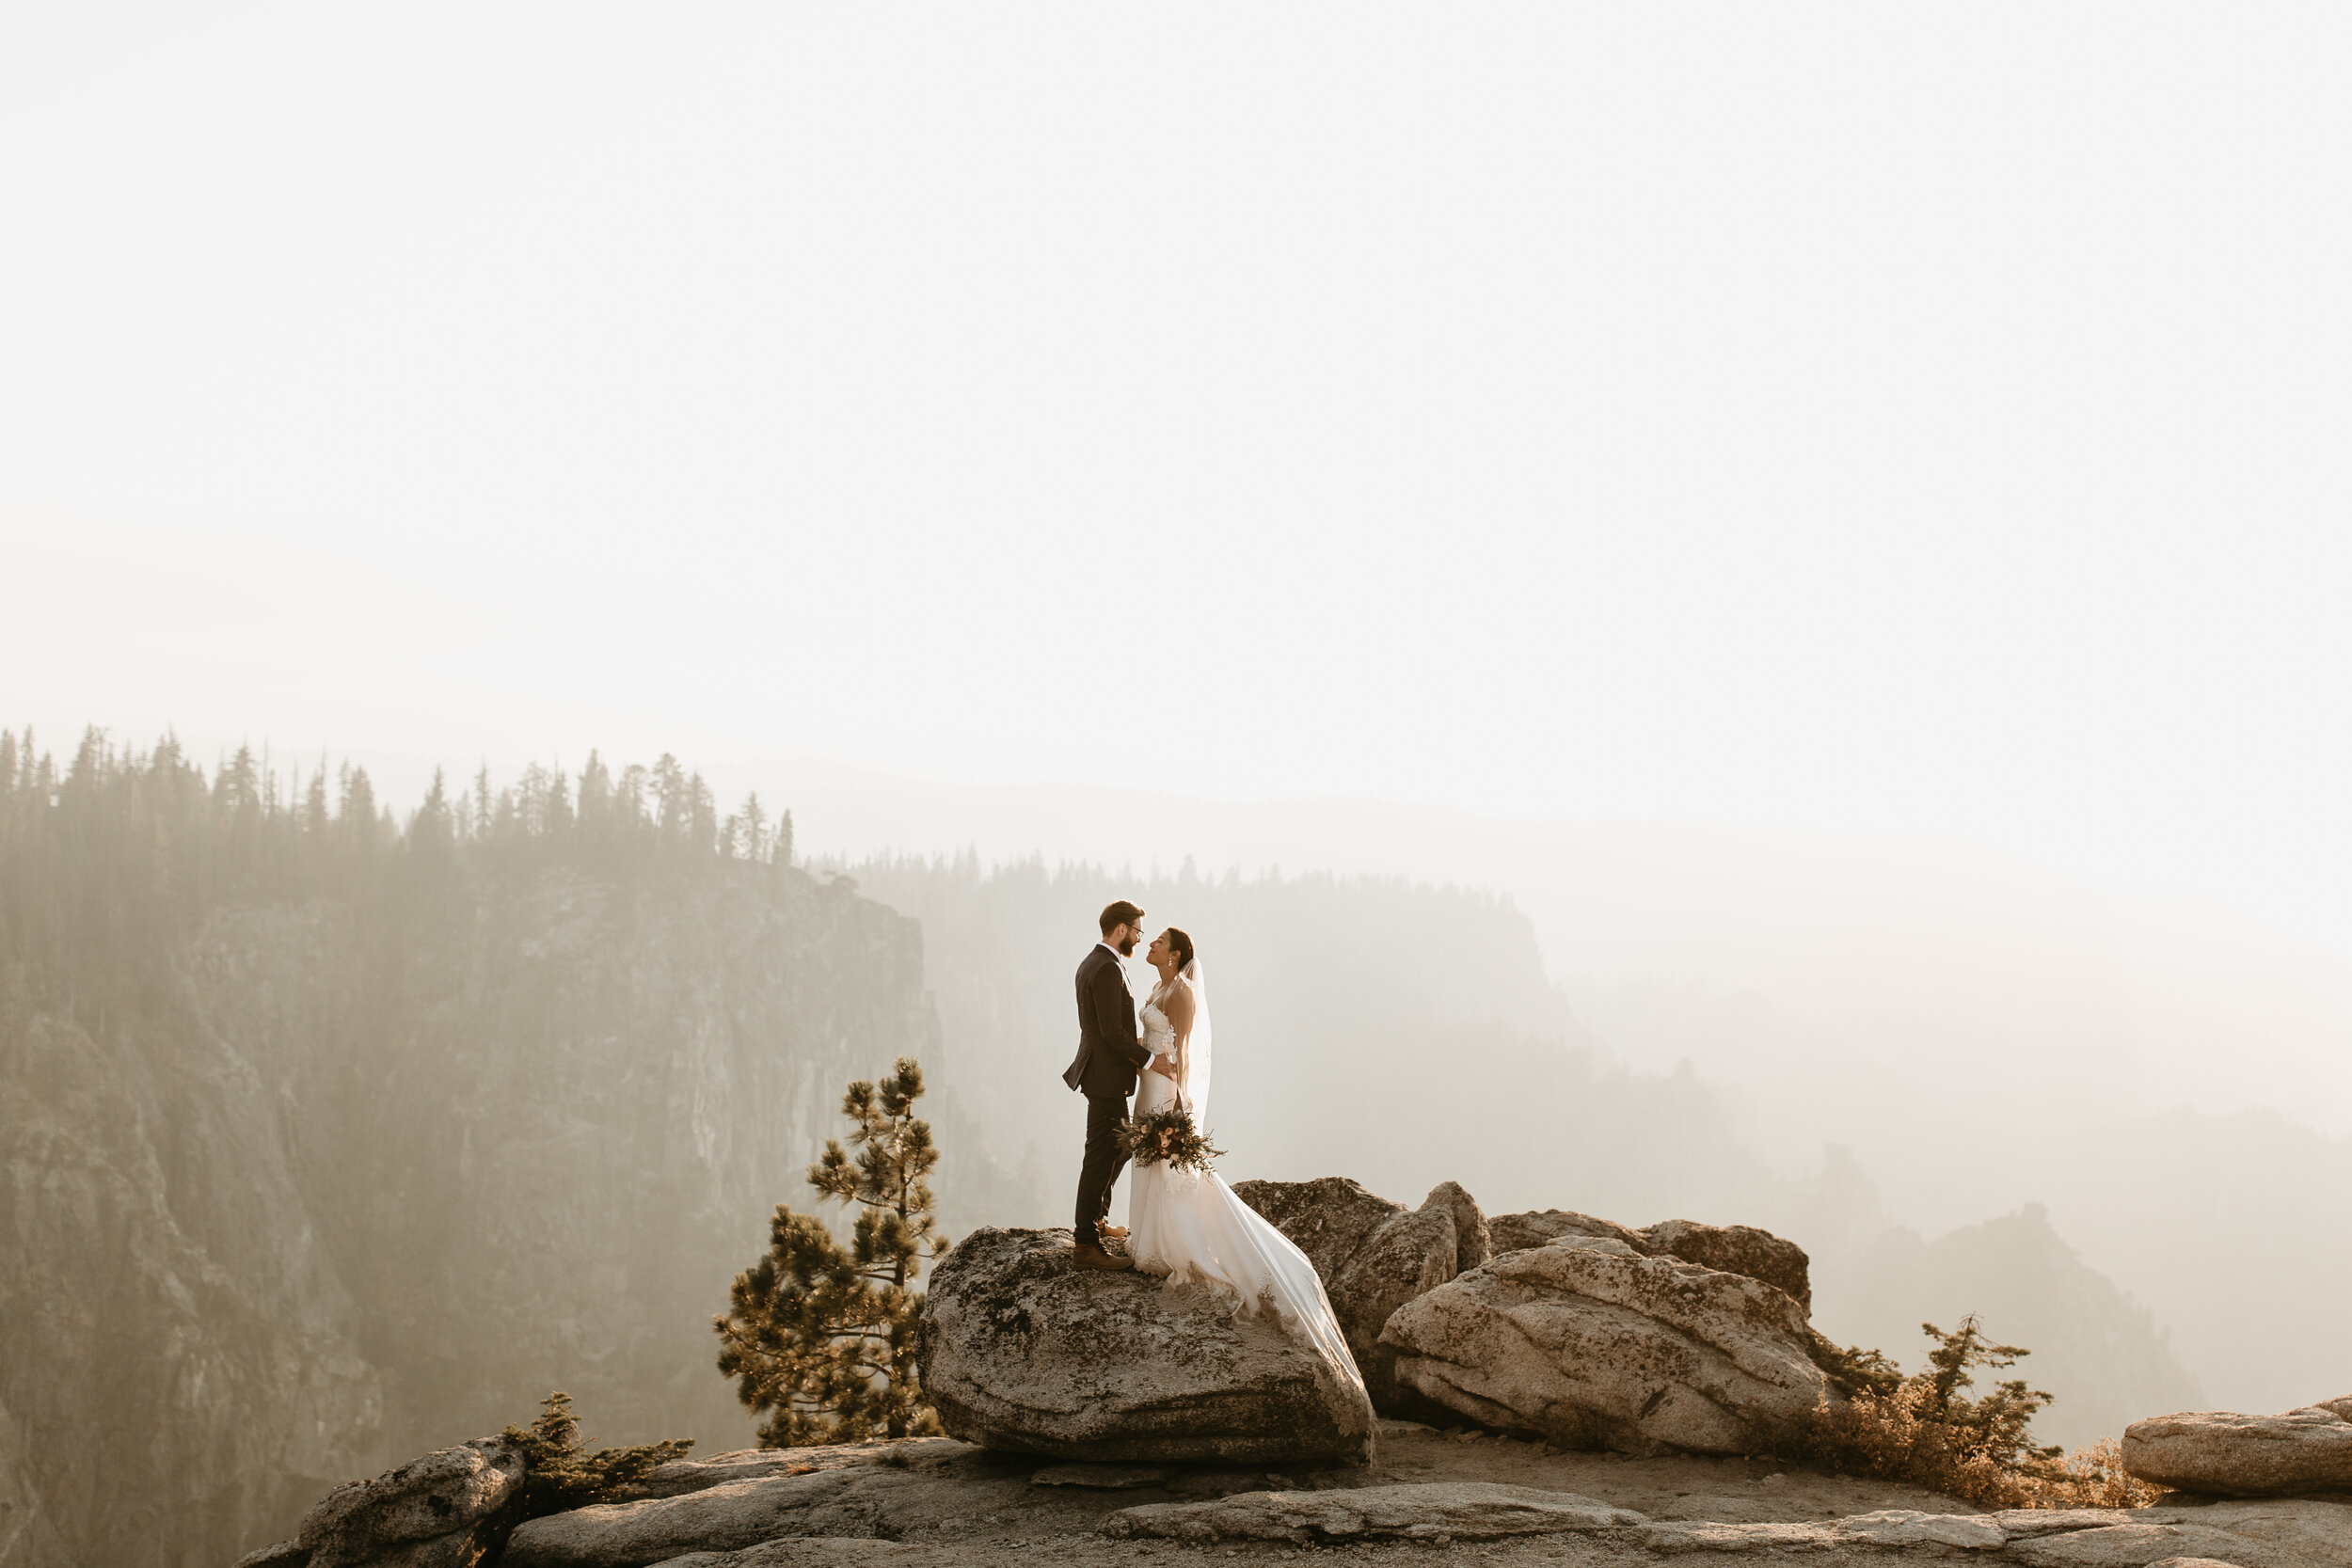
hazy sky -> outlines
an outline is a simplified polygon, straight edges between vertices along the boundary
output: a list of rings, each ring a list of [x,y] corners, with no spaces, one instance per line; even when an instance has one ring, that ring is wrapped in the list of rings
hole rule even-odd
[[[1548,818],[1731,821],[1924,836],[2045,863],[2102,886],[2199,895],[2352,948],[2352,733],[2345,700],[2352,579],[2351,13],[2337,6],[2117,6],[346,7],[9,5],[0,33],[0,721],[259,744],[363,754],[809,756],[949,782],[1115,782],[1225,798],[1339,792]]]

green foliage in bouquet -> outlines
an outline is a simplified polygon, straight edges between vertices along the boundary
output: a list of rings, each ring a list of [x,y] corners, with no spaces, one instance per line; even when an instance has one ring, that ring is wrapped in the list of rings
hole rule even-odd
[[[723,1343],[718,1369],[737,1379],[739,1399],[755,1413],[771,1417],[757,1432],[762,1446],[775,1448],[937,1433],[938,1418],[922,1398],[917,1369],[920,1291],[913,1288],[924,1260],[944,1255],[950,1243],[936,1228],[928,1177],[939,1160],[928,1123],[912,1114],[924,1087],[919,1064],[900,1056],[890,1078],[850,1084],[841,1108],[851,1122],[850,1154],[834,1139],[808,1173],[808,1183],[826,1198],[861,1206],[848,1247],[840,1245],[820,1217],[776,1207],[768,1253],[732,1284],[730,1312],[712,1321]]]
[[[1214,1161],[1225,1151],[1211,1145],[1206,1135],[1198,1129],[1188,1109],[1172,1105],[1151,1115],[1128,1120],[1120,1131],[1120,1146],[1130,1160],[1138,1164],[1166,1164],[1205,1172],[1214,1168]]]

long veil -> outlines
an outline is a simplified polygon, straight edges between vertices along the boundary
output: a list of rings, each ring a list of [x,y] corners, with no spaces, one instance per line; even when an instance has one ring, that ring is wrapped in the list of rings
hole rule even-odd
[[[1212,1077],[1212,1033],[1204,974],[1197,956],[1180,973],[1180,976],[1191,989],[1194,1004],[1194,1019],[1187,1043],[1184,1098],[1197,1124],[1204,1132]]]
[[[1130,1253],[1148,1272],[1165,1275],[1168,1288],[1202,1285],[1226,1299],[1239,1315],[1268,1309],[1311,1344],[1339,1375],[1360,1389],[1363,1382],[1312,1262],[1282,1232],[1239,1199],[1215,1172],[1157,1164],[1138,1166],[1130,1188]],[[1195,957],[1177,974],[1193,996],[1193,1020],[1185,1049],[1185,1081],[1181,1099],[1201,1132],[1206,1133],[1213,1069],[1213,1034],[1204,971]]]

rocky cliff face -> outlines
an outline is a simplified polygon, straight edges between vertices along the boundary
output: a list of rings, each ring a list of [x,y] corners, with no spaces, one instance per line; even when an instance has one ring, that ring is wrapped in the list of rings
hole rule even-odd
[[[751,1440],[707,1328],[734,1274],[759,1255],[773,1205],[808,1201],[803,1174],[831,1131],[843,1085],[910,1053],[939,1068],[915,923],[780,863],[648,836],[594,841],[550,833],[390,834],[369,811],[279,833],[288,874],[272,871],[274,818],[241,850],[216,802],[73,821],[62,789],[49,809],[70,830],[45,844],[0,806],[0,1563],[211,1568],[278,1538],[330,1486],[531,1416],[551,1387],[569,1390],[600,1441],[691,1436],[722,1449]],[[113,897],[107,884],[159,859],[171,873]],[[130,841],[119,861],[87,847],[101,829]],[[159,766],[131,784],[184,787]]]

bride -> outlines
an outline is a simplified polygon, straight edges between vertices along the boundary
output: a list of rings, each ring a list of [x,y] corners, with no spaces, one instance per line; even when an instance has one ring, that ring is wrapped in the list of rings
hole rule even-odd
[[[1286,1330],[1308,1342],[1360,1390],[1363,1383],[1312,1263],[1280,1231],[1238,1198],[1216,1173],[1158,1164],[1136,1164],[1130,1172],[1128,1252],[1138,1270],[1166,1276],[1169,1284],[1199,1284],[1230,1300],[1240,1314],[1270,1309]],[[1189,1112],[1197,1129],[1205,1133],[1211,1078],[1211,1028],[1202,973],[1190,936],[1172,926],[1156,938],[1145,955],[1161,977],[1141,1010],[1145,1046],[1154,1053],[1153,1069],[1142,1073],[1134,1116],[1139,1119],[1177,1104]]]

